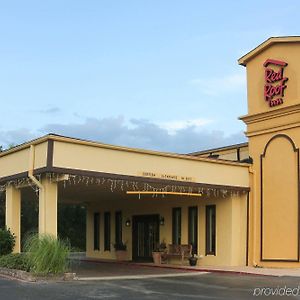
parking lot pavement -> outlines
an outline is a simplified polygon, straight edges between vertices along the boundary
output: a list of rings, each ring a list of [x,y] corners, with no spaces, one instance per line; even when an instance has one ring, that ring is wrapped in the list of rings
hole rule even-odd
[[[175,300],[190,299],[244,299],[263,298],[261,297],[254,297],[253,294],[259,288],[272,289],[285,288],[297,288],[299,284],[299,279],[292,277],[273,277],[245,275],[241,276],[234,274],[219,274],[211,273],[201,274],[194,273],[194,276],[173,277],[126,280],[102,281],[84,281],[66,282],[28,283],[0,278],[0,300],[27,300],[80,299],[133,299],[171,299]],[[268,296],[267,298],[272,299],[276,298],[285,299],[291,299],[291,297],[284,297]]]
[[[186,271],[186,270],[162,268],[147,266],[142,266],[130,263],[99,262],[77,261],[73,261],[71,266],[72,272],[76,273],[79,279],[86,279],[110,277],[120,277],[124,276],[129,277],[143,276],[158,275],[176,274],[189,273],[194,273],[194,271]]]

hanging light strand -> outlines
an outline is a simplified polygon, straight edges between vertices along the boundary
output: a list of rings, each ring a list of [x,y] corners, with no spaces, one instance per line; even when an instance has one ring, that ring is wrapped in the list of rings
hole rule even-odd
[[[119,191],[123,192],[132,191],[152,192],[152,197],[158,197],[158,195],[165,197],[167,193],[173,192],[174,193],[191,193],[189,194],[197,193],[208,197],[221,198],[219,197],[225,198],[231,196],[239,196],[248,192],[245,190],[239,190],[227,188],[203,187],[199,186],[199,187],[186,186],[182,184],[170,184],[160,187],[154,186],[149,183],[130,180],[108,178],[92,176],[85,176],[69,174],[64,174],[65,178],[61,179],[61,175],[56,173],[47,173],[46,178],[51,182],[58,182],[63,181],[63,187],[66,188],[69,186],[81,185],[90,186],[107,186],[111,192]],[[38,194],[39,188],[27,177],[9,181],[2,185],[0,185],[0,192],[4,192],[9,185],[13,185],[17,187],[22,187],[29,186]],[[41,181],[42,176],[40,174],[35,176]]]

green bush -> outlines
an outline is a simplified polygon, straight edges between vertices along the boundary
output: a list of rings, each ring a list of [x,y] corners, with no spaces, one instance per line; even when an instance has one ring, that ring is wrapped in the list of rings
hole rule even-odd
[[[15,237],[11,232],[9,229],[0,229],[0,256],[2,255],[6,255],[12,253],[13,249],[15,245]]]
[[[29,269],[27,257],[25,254],[21,254],[17,253],[19,254],[11,254],[5,255],[0,257],[0,267],[3,267],[12,269],[16,269],[20,270],[29,271]]]
[[[66,271],[68,267],[68,259],[70,252],[70,246],[68,242],[62,240],[55,237],[51,235],[46,234],[39,237],[38,235],[33,235],[27,238],[25,242],[25,249],[28,261],[28,264],[31,272],[44,275],[49,273],[53,274],[57,274],[62,273]]]

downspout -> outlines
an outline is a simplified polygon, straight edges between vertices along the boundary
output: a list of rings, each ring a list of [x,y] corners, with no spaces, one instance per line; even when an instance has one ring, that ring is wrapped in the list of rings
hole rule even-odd
[[[39,189],[43,190],[43,186],[39,180],[33,175],[34,166],[35,154],[35,150],[34,145],[30,145],[30,153],[29,162],[28,177],[32,180],[34,184],[38,186]]]
[[[30,152],[29,161],[28,176],[32,181],[39,189],[39,192],[40,194],[44,192],[44,188],[40,181],[33,175],[34,168],[35,154],[35,149],[34,145],[30,145]],[[45,223],[45,209],[43,209],[43,215],[44,225]],[[44,230],[43,231],[44,233]]]
[[[252,174],[252,200],[253,208],[252,212],[253,216],[253,262],[253,266],[257,266],[256,257],[256,230],[257,226],[256,217],[256,171],[254,170],[253,169],[251,165],[249,168],[249,173]]]

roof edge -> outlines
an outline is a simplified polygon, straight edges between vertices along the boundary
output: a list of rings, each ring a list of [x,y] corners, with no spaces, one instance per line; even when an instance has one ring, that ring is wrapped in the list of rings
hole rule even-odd
[[[170,157],[189,160],[202,161],[211,163],[211,162],[219,164],[248,167],[250,165],[246,163],[227,161],[222,161],[218,160],[214,161],[208,158],[198,157],[186,154],[180,154],[168,152],[164,152],[137,148],[132,148],[123,146],[119,146],[102,143],[94,141],[76,138],[64,136],[52,133],[43,136],[24,143],[10,149],[0,152],[0,157],[14,153],[27,148],[31,145],[35,145],[40,144],[49,140],[53,140],[58,142],[62,142],[78,144],[108,149],[113,150],[124,151],[141,154],[155,155],[157,156]]]
[[[199,151],[188,153],[188,155],[195,156],[203,154],[206,154],[212,152],[216,152],[225,150],[229,150],[243,147],[247,147],[248,146],[248,142],[242,142],[244,143],[240,143],[226,146],[214,148],[207,149]]]
[[[244,66],[253,58],[263,51],[267,48],[276,43],[285,43],[296,42],[300,42],[300,36],[280,36],[276,37],[271,37],[266,40],[250,51],[240,58],[238,60],[238,64]]]

